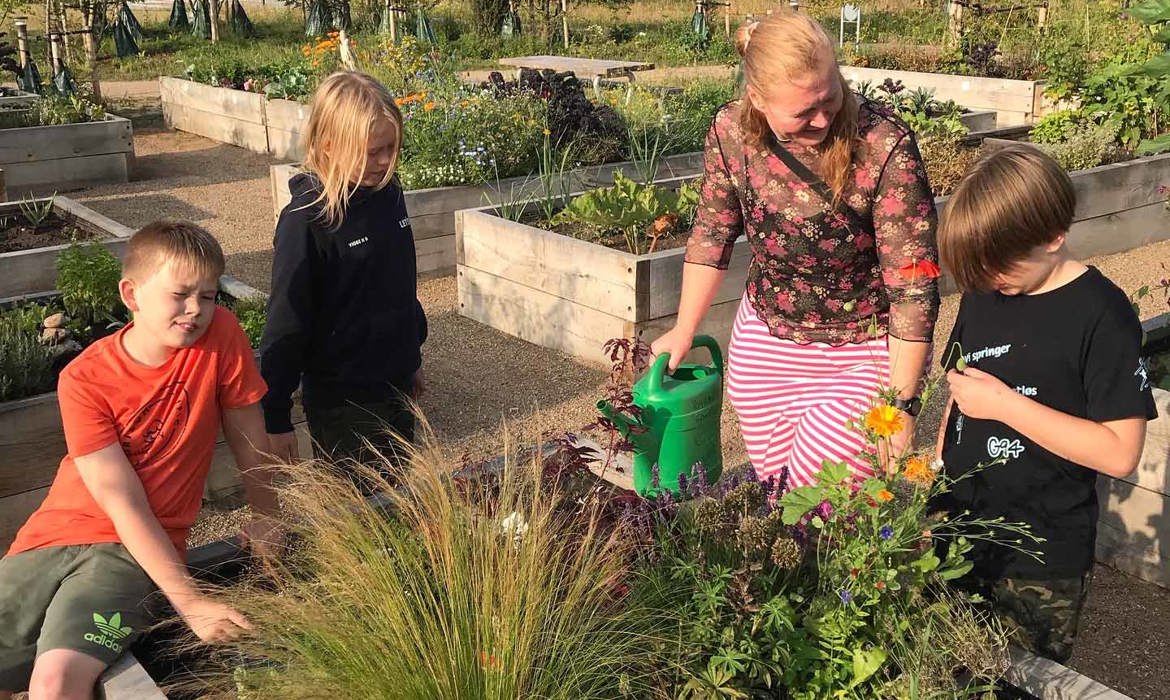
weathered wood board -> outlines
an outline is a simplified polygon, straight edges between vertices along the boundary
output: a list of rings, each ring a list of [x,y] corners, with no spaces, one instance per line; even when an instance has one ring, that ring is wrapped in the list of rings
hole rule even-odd
[[[50,187],[59,190],[78,185],[102,182],[127,182],[134,159],[133,134],[130,120],[114,115],[108,115],[102,121],[46,126],[0,129],[0,168],[4,171],[6,187],[11,198]]]

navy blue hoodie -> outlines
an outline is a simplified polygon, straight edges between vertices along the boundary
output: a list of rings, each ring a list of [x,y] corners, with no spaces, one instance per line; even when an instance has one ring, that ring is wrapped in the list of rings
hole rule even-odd
[[[388,399],[395,391],[409,391],[412,377],[421,365],[421,346],[427,335],[427,320],[417,297],[415,246],[403,194],[396,181],[381,190],[360,188],[349,202],[342,225],[330,231],[319,218],[320,205],[307,206],[318,196],[317,180],[310,174],[297,174],[289,182],[292,199],[280,215],[275,234],[271,291],[261,349],[261,371],[269,390],[262,402],[267,431],[274,434],[291,432],[292,393],[302,381],[304,404],[324,407],[341,405],[349,401],[372,401]]]

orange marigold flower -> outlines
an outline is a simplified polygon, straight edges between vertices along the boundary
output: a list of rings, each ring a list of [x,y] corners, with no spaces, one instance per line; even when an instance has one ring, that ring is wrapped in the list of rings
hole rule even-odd
[[[433,110],[435,108],[435,104],[433,101],[429,101],[424,104],[424,110],[428,112]]]
[[[903,429],[903,420],[901,412],[893,406],[887,405],[878,405],[870,409],[865,418],[865,427],[880,437],[890,437]]]
[[[907,459],[904,474],[906,479],[914,483],[924,486],[929,486],[933,481],[934,477],[934,473],[927,459],[919,455],[915,455]]]
[[[888,490],[882,488],[876,495],[877,500],[883,502],[889,502],[894,498],[894,494]]]

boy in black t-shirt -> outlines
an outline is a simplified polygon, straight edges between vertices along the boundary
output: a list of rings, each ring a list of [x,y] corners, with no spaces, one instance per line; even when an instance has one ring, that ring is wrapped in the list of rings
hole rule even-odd
[[[944,354],[951,396],[940,429],[937,451],[952,479],[998,459],[1006,460],[963,478],[937,504],[946,511],[1028,523],[1040,542],[1043,563],[1009,547],[979,542],[972,553],[975,568],[962,584],[988,598],[1019,644],[1062,663],[1071,656],[1079,616],[1091,578],[1098,514],[1095,486],[1098,472],[1120,479],[1134,470],[1141,455],[1147,420],[1157,417],[1141,353],[1141,326],[1125,294],[1098,271],[1073,259],[1065,243],[1076,205],[1070,177],[1050,158],[1032,147],[1018,144],[990,154],[969,173],[950,199],[938,234],[941,259],[965,294]]]

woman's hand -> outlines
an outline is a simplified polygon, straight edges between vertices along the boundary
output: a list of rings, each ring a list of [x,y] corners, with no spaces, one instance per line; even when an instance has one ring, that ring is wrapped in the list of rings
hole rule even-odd
[[[691,349],[694,337],[694,332],[676,325],[669,331],[652,342],[651,347],[652,353],[655,358],[664,353],[669,353],[668,371],[673,372]]]

